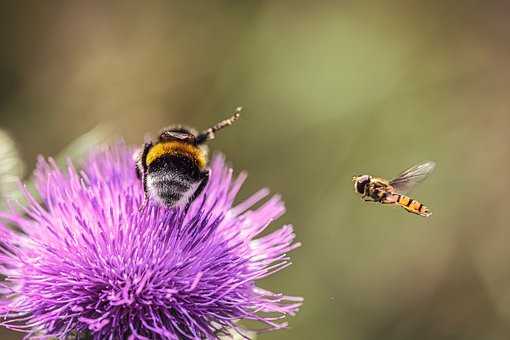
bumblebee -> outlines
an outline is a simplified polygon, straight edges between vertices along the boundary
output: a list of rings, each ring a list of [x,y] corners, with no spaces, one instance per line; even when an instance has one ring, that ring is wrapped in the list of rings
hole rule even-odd
[[[419,183],[426,179],[430,173],[434,170],[436,163],[432,161],[427,162],[414,166],[404,171],[391,181],[381,178],[368,175],[353,176],[354,188],[355,192],[359,193],[365,201],[377,202],[383,204],[391,204],[403,207],[407,211],[425,217],[429,217],[431,213],[428,208],[418,201],[405,195]]]
[[[240,116],[241,108],[237,108],[231,117],[221,121],[212,127],[200,133],[193,129],[181,126],[173,126],[162,129],[156,142],[145,142],[142,151],[137,155],[136,169],[138,178],[142,181],[145,197],[142,209],[147,204],[148,200],[152,199],[168,207],[182,206],[193,202],[204,190],[209,180],[210,170],[207,166],[208,162],[206,142],[215,138],[215,132],[233,124]]]

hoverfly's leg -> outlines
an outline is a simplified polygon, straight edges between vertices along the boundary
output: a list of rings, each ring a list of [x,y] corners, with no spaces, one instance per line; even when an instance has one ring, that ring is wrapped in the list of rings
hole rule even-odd
[[[388,194],[386,192],[380,191],[380,196],[378,202],[382,204],[384,204],[388,203],[387,200],[387,198]]]
[[[361,197],[364,201],[369,202],[371,201],[372,202],[375,200],[366,192],[362,194]]]
[[[393,193],[384,192],[384,194],[381,199],[380,203],[385,204],[395,204],[397,201],[398,200]]]
[[[395,202],[389,200],[387,198],[392,196],[392,194],[383,189],[377,188],[378,189],[374,189],[372,195],[369,197],[374,201],[378,203],[385,204],[391,204]]]
[[[378,189],[376,188],[372,188],[374,189],[368,190],[367,198],[375,202],[380,203],[382,196],[383,193]]]
[[[369,202],[374,202],[374,200],[371,196],[366,193],[363,193],[361,197],[364,201]]]

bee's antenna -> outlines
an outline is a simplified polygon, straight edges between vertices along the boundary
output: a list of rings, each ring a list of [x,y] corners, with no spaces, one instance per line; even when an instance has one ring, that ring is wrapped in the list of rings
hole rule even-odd
[[[237,107],[232,116],[221,121],[216,124],[212,127],[200,133],[196,138],[196,143],[199,144],[205,143],[206,141],[211,140],[215,138],[215,133],[220,130],[228,126],[232,125],[235,121],[239,119],[240,115],[241,110],[242,112],[242,107]]]

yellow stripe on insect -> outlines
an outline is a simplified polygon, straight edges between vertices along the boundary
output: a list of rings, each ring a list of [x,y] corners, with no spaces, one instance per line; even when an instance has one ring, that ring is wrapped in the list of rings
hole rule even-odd
[[[406,206],[409,204],[410,198],[404,195],[401,195],[398,201],[399,204]]]
[[[190,144],[184,143],[177,141],[173,141],[169,142],[159,143],[153,146],[149,151],[146,158],[146,165],[148,166],[160,157],[164,155],[171,154],[184,154],[189,156],[195,160],[200,168],[205,168],[206,164],[206,157],[204,153],[200,148]]]
[[[421,203],[415,200],[414,200],[410,206],[411,209],[416,211],[419,212],[420,212],[420,209],[422,205]]]

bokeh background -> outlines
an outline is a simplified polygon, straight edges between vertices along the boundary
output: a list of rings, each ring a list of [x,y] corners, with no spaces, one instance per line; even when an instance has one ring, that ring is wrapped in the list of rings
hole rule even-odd
[[[243,197],[265,185],[284,196],[289,212],[274,225],[292,222],[303,246],[293,253],[293,266],[261,284],[266,287],[306,298],[301,312],[290,320],[290,330],[261,335],[260,339],[350,339],[362,340],[399,339],[498,340],[510,337],[510,210],[508,206],[510,154],[510,55],[508,15],[510,7],[502,1],[309,1],[243,1],[77,2],[3,1],[0,7],[0,115],[1,145],[11,155],[20,155],[21,162],[0,158],[0,171],[29,179],[37,155],[79,157],[79,153],[98,142],[121,136],[130,143],[141,143],[145,134],[177,121],[204,129],[241,105],[246,109],[239,123],[220,134],[210,147],[223,152],[235,169],[247,169],[250,175]],[[434,211],[430,220],[409,214],[400,209],[366,204],[352,192],[351,175],[363,173],[391,177],[407,167],[429,158],[439,163],[435,173],[413,193]],[[11,195],[12,177],[3,177],[2,194]],[[1,339],[18,339],[22,336],[2,330]]]

